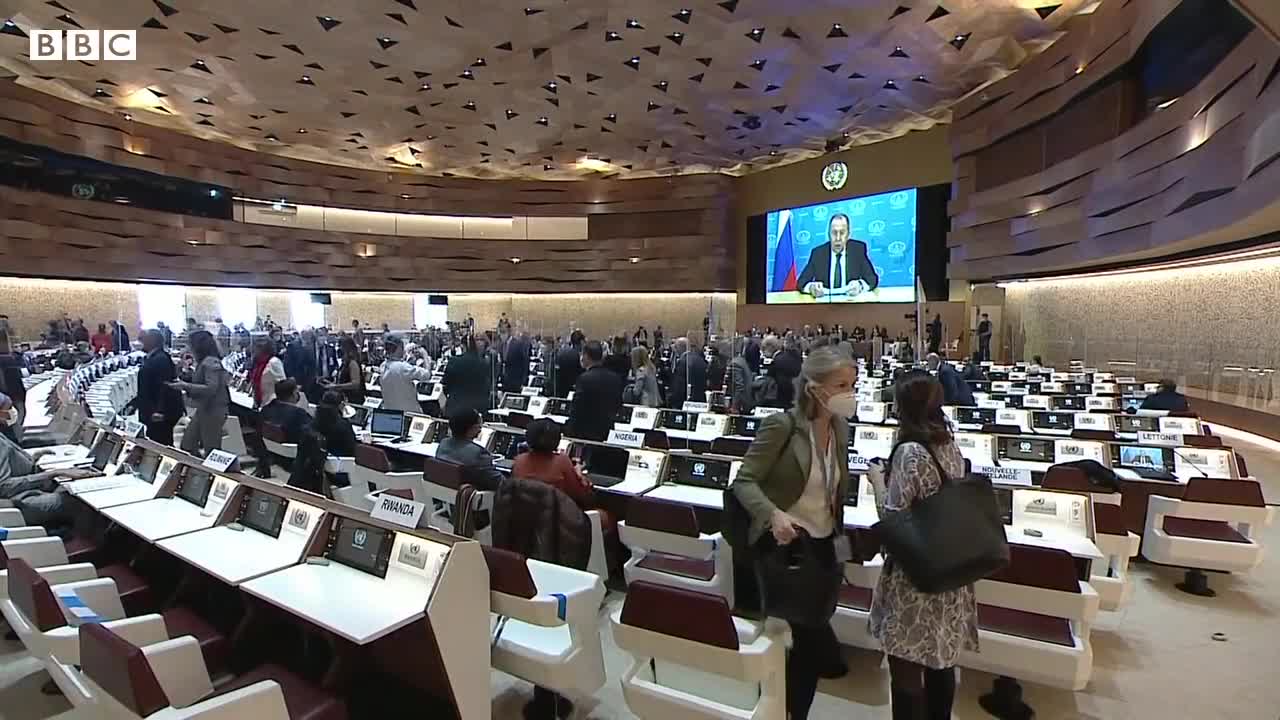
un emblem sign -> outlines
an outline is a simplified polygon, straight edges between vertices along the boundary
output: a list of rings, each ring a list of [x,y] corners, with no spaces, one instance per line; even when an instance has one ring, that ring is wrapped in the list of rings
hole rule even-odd
[[[886,223],[882,220],[873,220],[868,225],[868,233],[874,237],[882,236],[884,234],[886,227]]]
[[[860,216],[864,214],[866,209],[866,201],[861,199],[852,201],[850,205],[850,211],[853,216]]]
[[[889,204],[892,209],[902,209],[906,207],[909,197],[908,193],[904,191],[899,191],[891,194],[889,198]]]
[[[836,161],[828,164],[823,168],[821,178],[823,187],[828,191],[835,191],[843,188],[848,178],[848,170],[847,165],[843,162]]]

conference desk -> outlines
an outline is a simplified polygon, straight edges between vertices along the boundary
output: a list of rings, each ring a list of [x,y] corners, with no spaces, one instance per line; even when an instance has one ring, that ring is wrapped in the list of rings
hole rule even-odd
[[[815,298],[798,290],[790,291],[777,291],[767,293],[766,302],[770,304],[853,304],[887,302],[897,302],[906,303],[915,301],[915,289],[911,287],[878,287],[872,290],[856,295],[826,295],[821,298]]]
[[[106,507],[102,511],[104,516],[150,544],[154,544],[163,539],[212,527],[219,519],[222,503],[209,507],[201,507],[177,497],[167,497]],[[210,503],[214,504],[211,496]]]
[[[298,564],[322,522],[323,512],[318,508],[290,500],[284,514],[285,521],[277,538],[248,527],[238,530],[222,525],[160,540],[156,546],[231,586],[237,586],[249,580]],[[305,513],[305,518],[299,518],[298,511]]]

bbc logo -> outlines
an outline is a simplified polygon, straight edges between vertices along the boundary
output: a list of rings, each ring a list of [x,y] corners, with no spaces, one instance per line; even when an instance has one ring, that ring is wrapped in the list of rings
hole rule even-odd
[[[129,61],[137,59],[137,30],[31,30],[29,40],[29,55],[32,61]]]

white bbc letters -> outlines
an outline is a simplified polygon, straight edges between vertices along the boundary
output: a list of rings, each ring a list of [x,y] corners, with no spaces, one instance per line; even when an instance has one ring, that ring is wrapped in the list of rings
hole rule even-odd
[[[131,61],[137,59],[137,30],[31,30],[29,36],[29,54],[32,61]]]

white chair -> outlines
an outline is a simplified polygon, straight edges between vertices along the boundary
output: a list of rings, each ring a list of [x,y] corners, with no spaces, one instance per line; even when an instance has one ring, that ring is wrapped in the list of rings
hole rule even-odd
[[[489,576],[493,632],[491,663],[494,668],[572,699],[591,696],[605,684],[605,671],[600,633],[599,609],[606,593],[604,582],[591,573],[526,558],[516,553],[483,545]]]
[[[298,447],[296,443],[289,443],[283,429],[277,424],[264,421],[262,425],[261,435],[267,449],[271,454],[291,460],[296,458]]]
[[[27,526],[20,510],[13,508],[1,508],[0,513],[0,541],[26,539],[44,537],[46,533],[44,527],[34,526]]]
[[[367,444],[358,444],[352,462],[346,465],[350,484],[347,488],[334,488],[335,499],[350,506],[366,511],[371,511],[376,501],[372,496],[375,492],[391,489],[408,489],[412,491],[421,481],[422,473],[417,471],[394,471],[385,450],[376,446]]]
[[[240,460],[242,466],[247,462],[254,459],[249,453],[245,442],[241,425],[239,418],[233,414],[229,414],[224,424],[222,450],[235,454]]]
[[[832,628],[841,644],[877,651],[881,649],[880,641],[872,636],[868,629],[868,618],[874,591],[883,565],[883,556],[877,555],[867,563],[848,562],[844,566],[845,584],[840,587],[835,614],[831,621]]]
[[[591,524],[592,541],[591,552],[587,568],[588,572],[595,574],[604,582],[608,581],[610,574],[604,536],[602,511],[596,510],[588,510],[586,514]]]
[[[638,581],[674,586],[722,596],[732,608],[734,601],[734,587],[732,550],[719,533],[707,534],[701,532],[694,509],[686,505],[638,496],[629,501],[626,521],[617,523],[620,541],[630,549],[631,556],[624,566],[624,578],[628,585]]]
[[[1121,493],[1096,492],[1084,472],[1078,468],[1056,465],[1048,470],[1042,482],[1042,489],[1078,493],[1089,493],[1093,501],[1095,532],[1095,544],[1105,556],[1105,562],[1094,562],[1089,582],[1098,593],[1101,609],[1111,611],[1124,605],[1133,591],[1128,571],[1130,560],[1139,553],[1140,536],[1127,530],[1121,508]]]
[[[640,581],[630,585],[624,605],[611,616],[613,637],[619,649],[630,656],[630,665],[621,678],[622,693],[631,712],[641,718],[667,720],[785,720],[785,643],[779,628],[771,624],[767,628],[733,617],[724,597]]]
[[[1176,585],[1180,590],[1209,598],[1216,594],[1209,586],[1204,570],[1243,573],[1250,571],[1261,563],[1264,549],[1257,535],[1258,528],[1271,524],[1275,509],[1266,506],[1259,483],[1251,480],[1231,480],[1196,478],[1190,480],[1181,498],[1152,495],[1148,501],[1147,525],[1144,530],[1142,552],[1152,562],[1188,568],[1183,582]]]
[[[427,505],[430,516],[428,523],[431,528],[448,533],[453,532],[453,518],[455,514],[458,490],[467,483],[465,470],[462,466],[427,456],[424,460],[424,470],[414,490],[414,499]],[[472,512],[493,512],[494,492],[475,490]],[[492,545],[492,525],[474,531],[474,539],[485,545]]]

